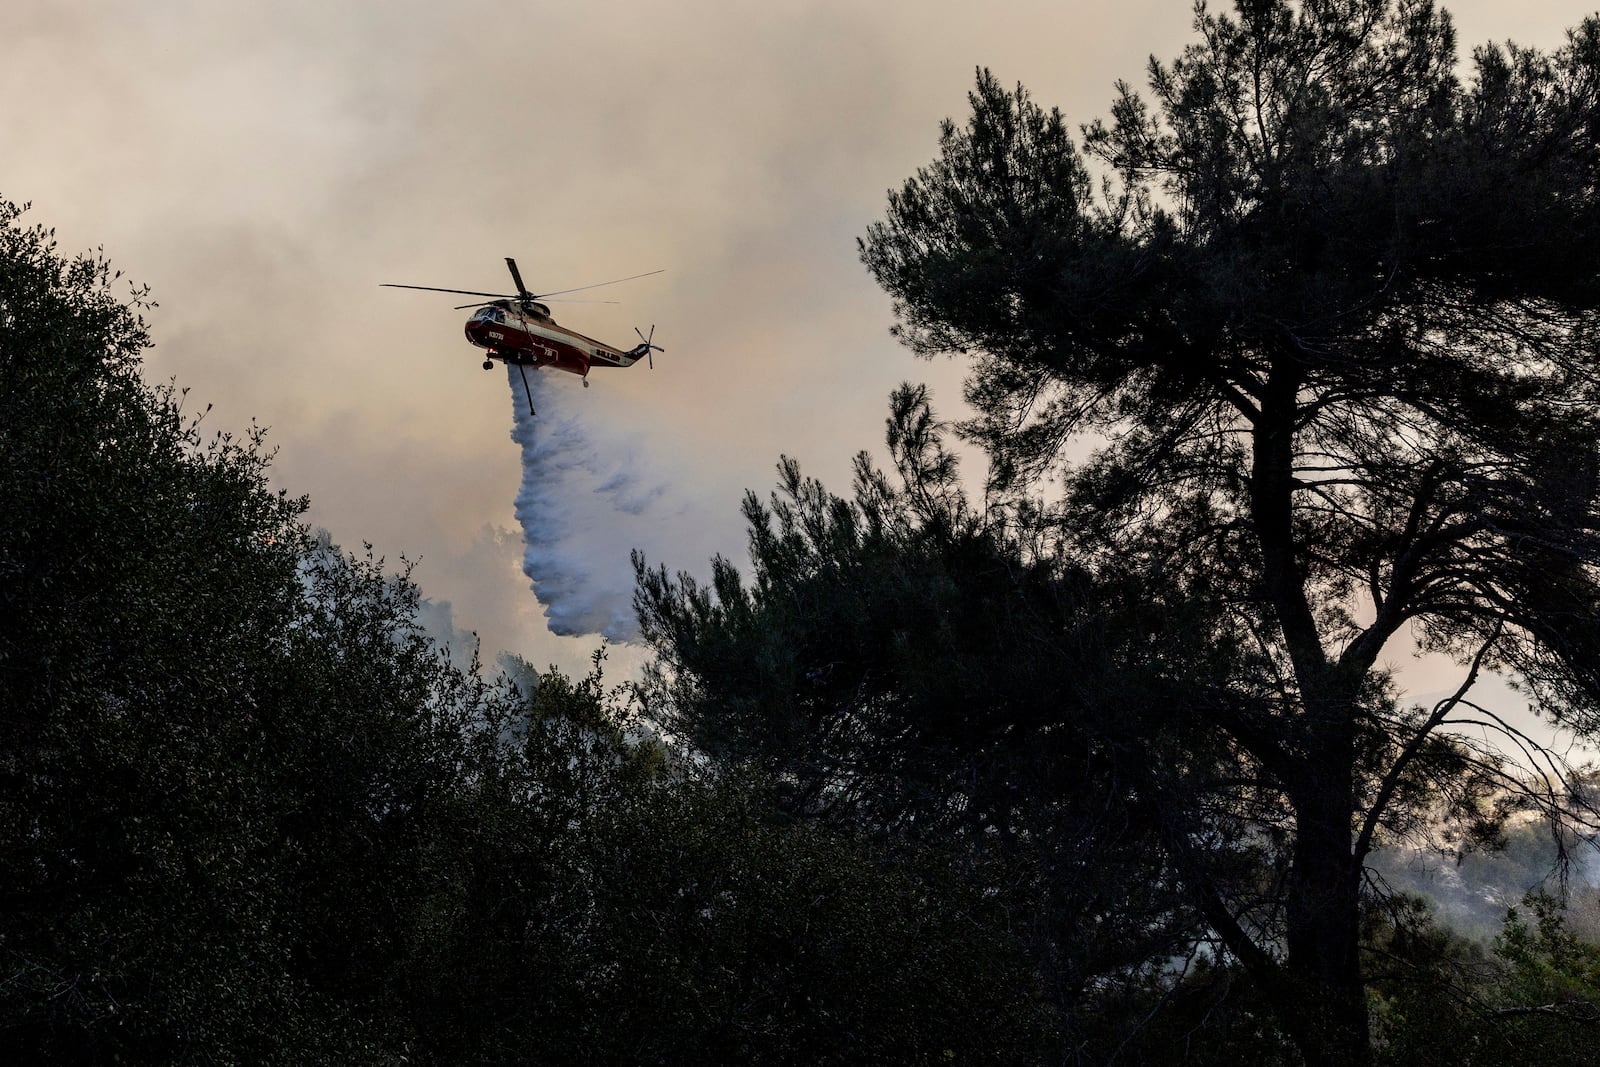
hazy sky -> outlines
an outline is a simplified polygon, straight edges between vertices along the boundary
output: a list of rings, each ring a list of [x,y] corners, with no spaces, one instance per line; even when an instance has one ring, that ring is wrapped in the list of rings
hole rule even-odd
[[[629,588],[625,543],[702,576],[713,551],[743,559],[742,489],[768,490],[781,452],[843,493],[853,453],[880,447],[887,394],[902,379],[929,381],[940,411],[957,413],[961,365],[918,362],[889,338],[890,306],[857,262],[854,240],[881,212],[886,193],[934,155],[939,120],[962,117],[977,64],[1080,123],[1104,113],[1118,76],[1141,83],[1147,55],[1173,56],[1189,37],[1188,3],[888,2],[340,2],[92,2],[3,0],[0,28],[0,196],[35,204],[29,218],[55,227],[67,251],[102,245],[115,264],[154,289],[152,378],[177,377],[221,429],[269,425],[279,484],[312,497],[311,518],[344,544],[420,559],[416,579],[486,646],[578,669],[600,638],[553,636],[522,572],[521,451],[511,438],[513,401],[504,372],[483,373],[448,296],[378,288],[384,281],[504,291],[508,254],[536,292],[664,268],[667,273],[595,293],[624,303],[555,305],[560,321],[619,346],[656,324],[656,370],[596,371],[587,391],[571,376],[549,374],[540,407],[588,443],[610,475],[644,487],[657,510],[591,511],[567,535],[589,551],[583,580]],[[1452,3],[1464,47],[1493,37],[1552,48],[1589,7],[1564,0]],[[624,671],[637,653],[613,654]]]

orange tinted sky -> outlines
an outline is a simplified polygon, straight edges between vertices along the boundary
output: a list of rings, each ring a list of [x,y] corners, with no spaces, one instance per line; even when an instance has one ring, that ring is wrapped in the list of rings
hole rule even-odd
[[[71,3],[7,0],[0,10],[0,196],[34,201],[33,220],[56,226],[66,249],[103,245],[116,264],[155,289],[153,377],[176,376],[225,428],[269,424],[282,485],[312,495],[312,518],[342,542],[420,558],[420,584],[496,648],[577,669],[598,639],[552,637],[520,571],[520,534],[511,511],[520,476],[505,378],[480,372],[449,298],[377,288],[382,280],[498,291],[507,282],[501,257],[515,255],[533,289],[563,288],[665,266],[669,273],[598,293],[624,303],[557,306],[561,321],[616,344],[653,322],[667,351],[655,371],[597,372],[590,391],[557,382],[561,404],[579,411],[598,447],[628,441],[695,519],[639,534],[650,558],[703,573],[712,551],[742,557],[741,489],[767,489],[780,451],[843,492],[853,452],[879,446],[887,393],[904,378],[929,381],[942,411],[958,406],[960,365],[918,362],[888,338],[889,305],[857,263],[853,239],[880,213],[885,193],[933,155],[939,119],[963,116],[974,67],[982,63],[1079,123],[1103,113],[1118,76],[1140,83],[1147,55],[1173,56],[1189,37],[1189,4],[1133,0],[1116,5],[1024,2],[504,2]],[[1589,8],[1565,1],[1450,3],[1465,46],[1493,37],[1551,48]],[[625,557],[595,562],[623,576]]]

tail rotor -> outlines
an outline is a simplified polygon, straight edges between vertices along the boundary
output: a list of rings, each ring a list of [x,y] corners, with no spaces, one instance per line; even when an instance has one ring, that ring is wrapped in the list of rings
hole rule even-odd
[[[635,332],[641,339],[641,345],[637,346],[634,351],[636,354],[642,354],[646,356],[649,368],[653,370],[653,352],[659,351],[664,353],[664,348],[653,344],[654,323],[652,324],[648,337],[635,326]]]

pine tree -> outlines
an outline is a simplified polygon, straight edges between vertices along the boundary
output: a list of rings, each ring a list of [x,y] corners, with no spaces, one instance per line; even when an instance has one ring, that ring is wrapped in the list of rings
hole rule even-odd
[[[1240,0],[1232,17],[1196,7],[1197,42],[1169,65],[1151,61],[1148,99],[1122,84],[1108,120],[1087,125],[1080,149],[1061,118],[981,72],[967,126],[944,125],[939,158],[905,184],[861,244],[865,264],[896,301],[900,335],[916,352],[970,357],[968,436],[993,458],[992,493],[1024,498],[1057,475],[1067,492],[1042,522],[1091,573],[1144,575],[1153,595],[1204,608],[1211,643],[1233,665],[1226,700],[1201,687],[1171,710],[1227,737],[1285,813],[1281,922],[1215,872],[1180,809],[1168,846],[1197,908],[1270,996],[1309,1063],[1361,1063],[1370,1057],[1358,938],[1364,857],[1421,783],[1494,763],[1451,732],[1469,683],[1486,667],[1514,673],[1546,716],[1585,734],[1600,728],[1600,539],[1596,503],[1600,386],[1594,344],[1600,322],[1600,20],[1586,20],[1555,53],[1485,46],[1460,81],[1450,19],[1424,0]],[[1403,710],[1393,700],[1379,654],[1408,629],[1463,664],[1463,692],[1431,709]],[[1087,433],[1099,444],[1092,459],[1069,463],[1064,446]]]

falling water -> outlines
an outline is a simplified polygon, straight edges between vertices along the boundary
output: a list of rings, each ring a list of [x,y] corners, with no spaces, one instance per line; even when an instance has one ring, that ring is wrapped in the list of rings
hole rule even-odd
[[[638,440],[612,435],[592,436],[581,416],[581,398],[549,371],[529,371],[527,378],[537,416],[530,414],[520,369],[507,366],[515,416],[511,436],[522,450],[522,478],[514,509],[525,539],[523,567],[553,633],[565,636],[597,633],[614,642],[637,639],[637,623],[631,607],[633,575],[628,556],[633,547],[646,545],[659,524],[682,518],[683,507],[674,508],[666,482],[645,477]]]

